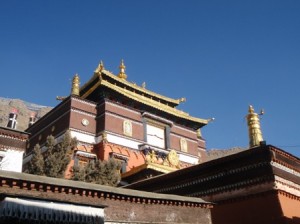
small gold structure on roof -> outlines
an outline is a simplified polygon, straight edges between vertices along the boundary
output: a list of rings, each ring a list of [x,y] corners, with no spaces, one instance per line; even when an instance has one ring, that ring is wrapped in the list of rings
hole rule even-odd
[[[119,78],[126,80],[127,78],[127,76],[125,72],[126,66],[124,64],[123,58],[121,61],[120,67],[119,65],[120,71],[118,75]]]
[[[72,88],[71,93],[72,95],[76,95],[79,96],[79,87],[80,83],[78,74],[75,74],[74,78],[73,76],[72,84]]]
[[[102,60],[101,60],[98,66],[95,71],[95,73],[100,73],[104,68],[104,64]]]
[[[149,106],[158,110],[188,121],[193,122],[195,126],[201,127],[207,124],[210,120],[193,117],[187,113],[177,109],[176,106],[178,106],[181,102],[185,102],[186,99],[184,98],[175,99],[167,97],[151,91],[147,89],[130,82],[126,80],[127,76],[125,73],[125,67],[123,59],[119,67],[120,71],[117,76],[113,74],[108,70],[104,69],[100,72],[96,73],[90,80],[81,87],[81,97],[86,100],[96,89],[104,87],[109,89],[122,95],[127,98],[141,103],[145,105]],[[95,72],[100,71],[96,69]]]
[[[259,114],[258,114],[254,112],[254,109],[251,104],[249,107],[247,118],[248,129],[249,135],[249,146],[251,147],[255,147],[260,145],[260,144],[263,140],[262,133],[260,125],[260,120],[259,115],[261,115],[264,113],[262,112]]]

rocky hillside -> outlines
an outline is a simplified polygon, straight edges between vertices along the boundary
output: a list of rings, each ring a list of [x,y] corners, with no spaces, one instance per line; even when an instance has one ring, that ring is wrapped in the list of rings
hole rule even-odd
[[[12,99],[4,98],[0,97],[0,126],[2,126],[6,127],[8,122],[8,116],[10,112],[14,109],[18,110],[18,117],[17,122],[18,122],[17,126],[17,130],[23,131],[28,128],[29,118],[31,113],[35,111],[37,118],[39,118],[43,116],[47,113],[53,108],[50,107],[42,106],[31,103],[26,102],[19,99]]]
[[[235,148],[225,149],[227,150],[216,149],[212,149],[207,151],[207,156],[206,161],[208,161],[216,159],[227,156],[241,152],[245,150],[247,150],[247,149],[239,147],[233,147]]]

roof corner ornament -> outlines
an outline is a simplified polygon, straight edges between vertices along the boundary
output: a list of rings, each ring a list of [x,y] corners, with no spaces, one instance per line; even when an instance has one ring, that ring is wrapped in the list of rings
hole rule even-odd
[[[144,88],[145,90],[146,86],[146,82],[143,82],[142,84],[142,88]]]
[[[186,98],[184,97],[178,99],[180,103],[185,102],[186,102]]]
[[[101,73],[102,70],[104,70],[104,64],[102,60],[101,60],[98,66],[95,71],[95,73]]]
[[[67,98],[64,96],[56,96],[56,100],[61,101],[65,100]]]
[[[121,62],[120,67],[119,65],[120,71],[118,75],[119,78],[126,80],[127,78],[127,76],[125,72],[126,66],[124,65],[124,61],[122,58]]]
[[[246,118],[247,118],[248,129],[249,139],[249,144],[250,148],[255,147],[260,145],[263,140],[262,132],[261,129],[260,124],[260,120],[259,116],[264,114],[264,113],[263,109],[259,114],[255,113],[254,109],[252,105],[249,105],[248,114]]]
[[[74,95],[79,96],[79,90],[80,82],[79,75],[77,74],[75,74],[73,78],[72,83],[71,95]]]

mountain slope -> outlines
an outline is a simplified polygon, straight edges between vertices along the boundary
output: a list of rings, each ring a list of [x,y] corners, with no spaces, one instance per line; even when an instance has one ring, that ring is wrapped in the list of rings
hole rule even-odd
[[[30,114],[34,112],[38,118],[42,117],[52,109],[51,107],[43,106],[35,104],[20,100],[21,99],[12,99],[0,97],[0,126],[4,126],[5,127],[7,126],[9,113],[14,109],[18,110],[17,126],[17,130],[23,131],[28,128]]]

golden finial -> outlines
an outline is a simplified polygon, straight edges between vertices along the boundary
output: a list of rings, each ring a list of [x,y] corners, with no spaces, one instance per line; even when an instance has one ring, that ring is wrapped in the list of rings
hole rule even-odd
[[[124,64],[123,58],[121,61],[120,67],[119,65],[120,71],[118,77],[122,79],[126,79],[127,77],[127,75],[125,73],[126,66]]]
[[[197,128],[197,138],[202,138],[202,135],[200,127],[198,130]]]
[[[254,109],[251,104],[249,107],[247,118],[248,129],[249,135],[249,144],[250,148],[253,147],[259,146],[260,144],[263,140],[260,124],[260,122],[259,115],[261,115],[263,114],[263,110],[260,114],[255,113]]]
[[[71,93],[72,95],[76,95],[79,96],[79,88],[80,82],[78,74],[75,74],[74,78],[73,76],[72,84],[72,88]]]
[[[58,96],[57,95],[56,100],[62,101],[67,98],[64,96]]]
[[[101,60],[98,66],[95,71],[95,73],[100,73],[103,69],[104,71],[104,64],[102,60]]]
[[[184,97],[183,97],[179,99],[180,104],[182,102],[186,102],[186,98]]]

